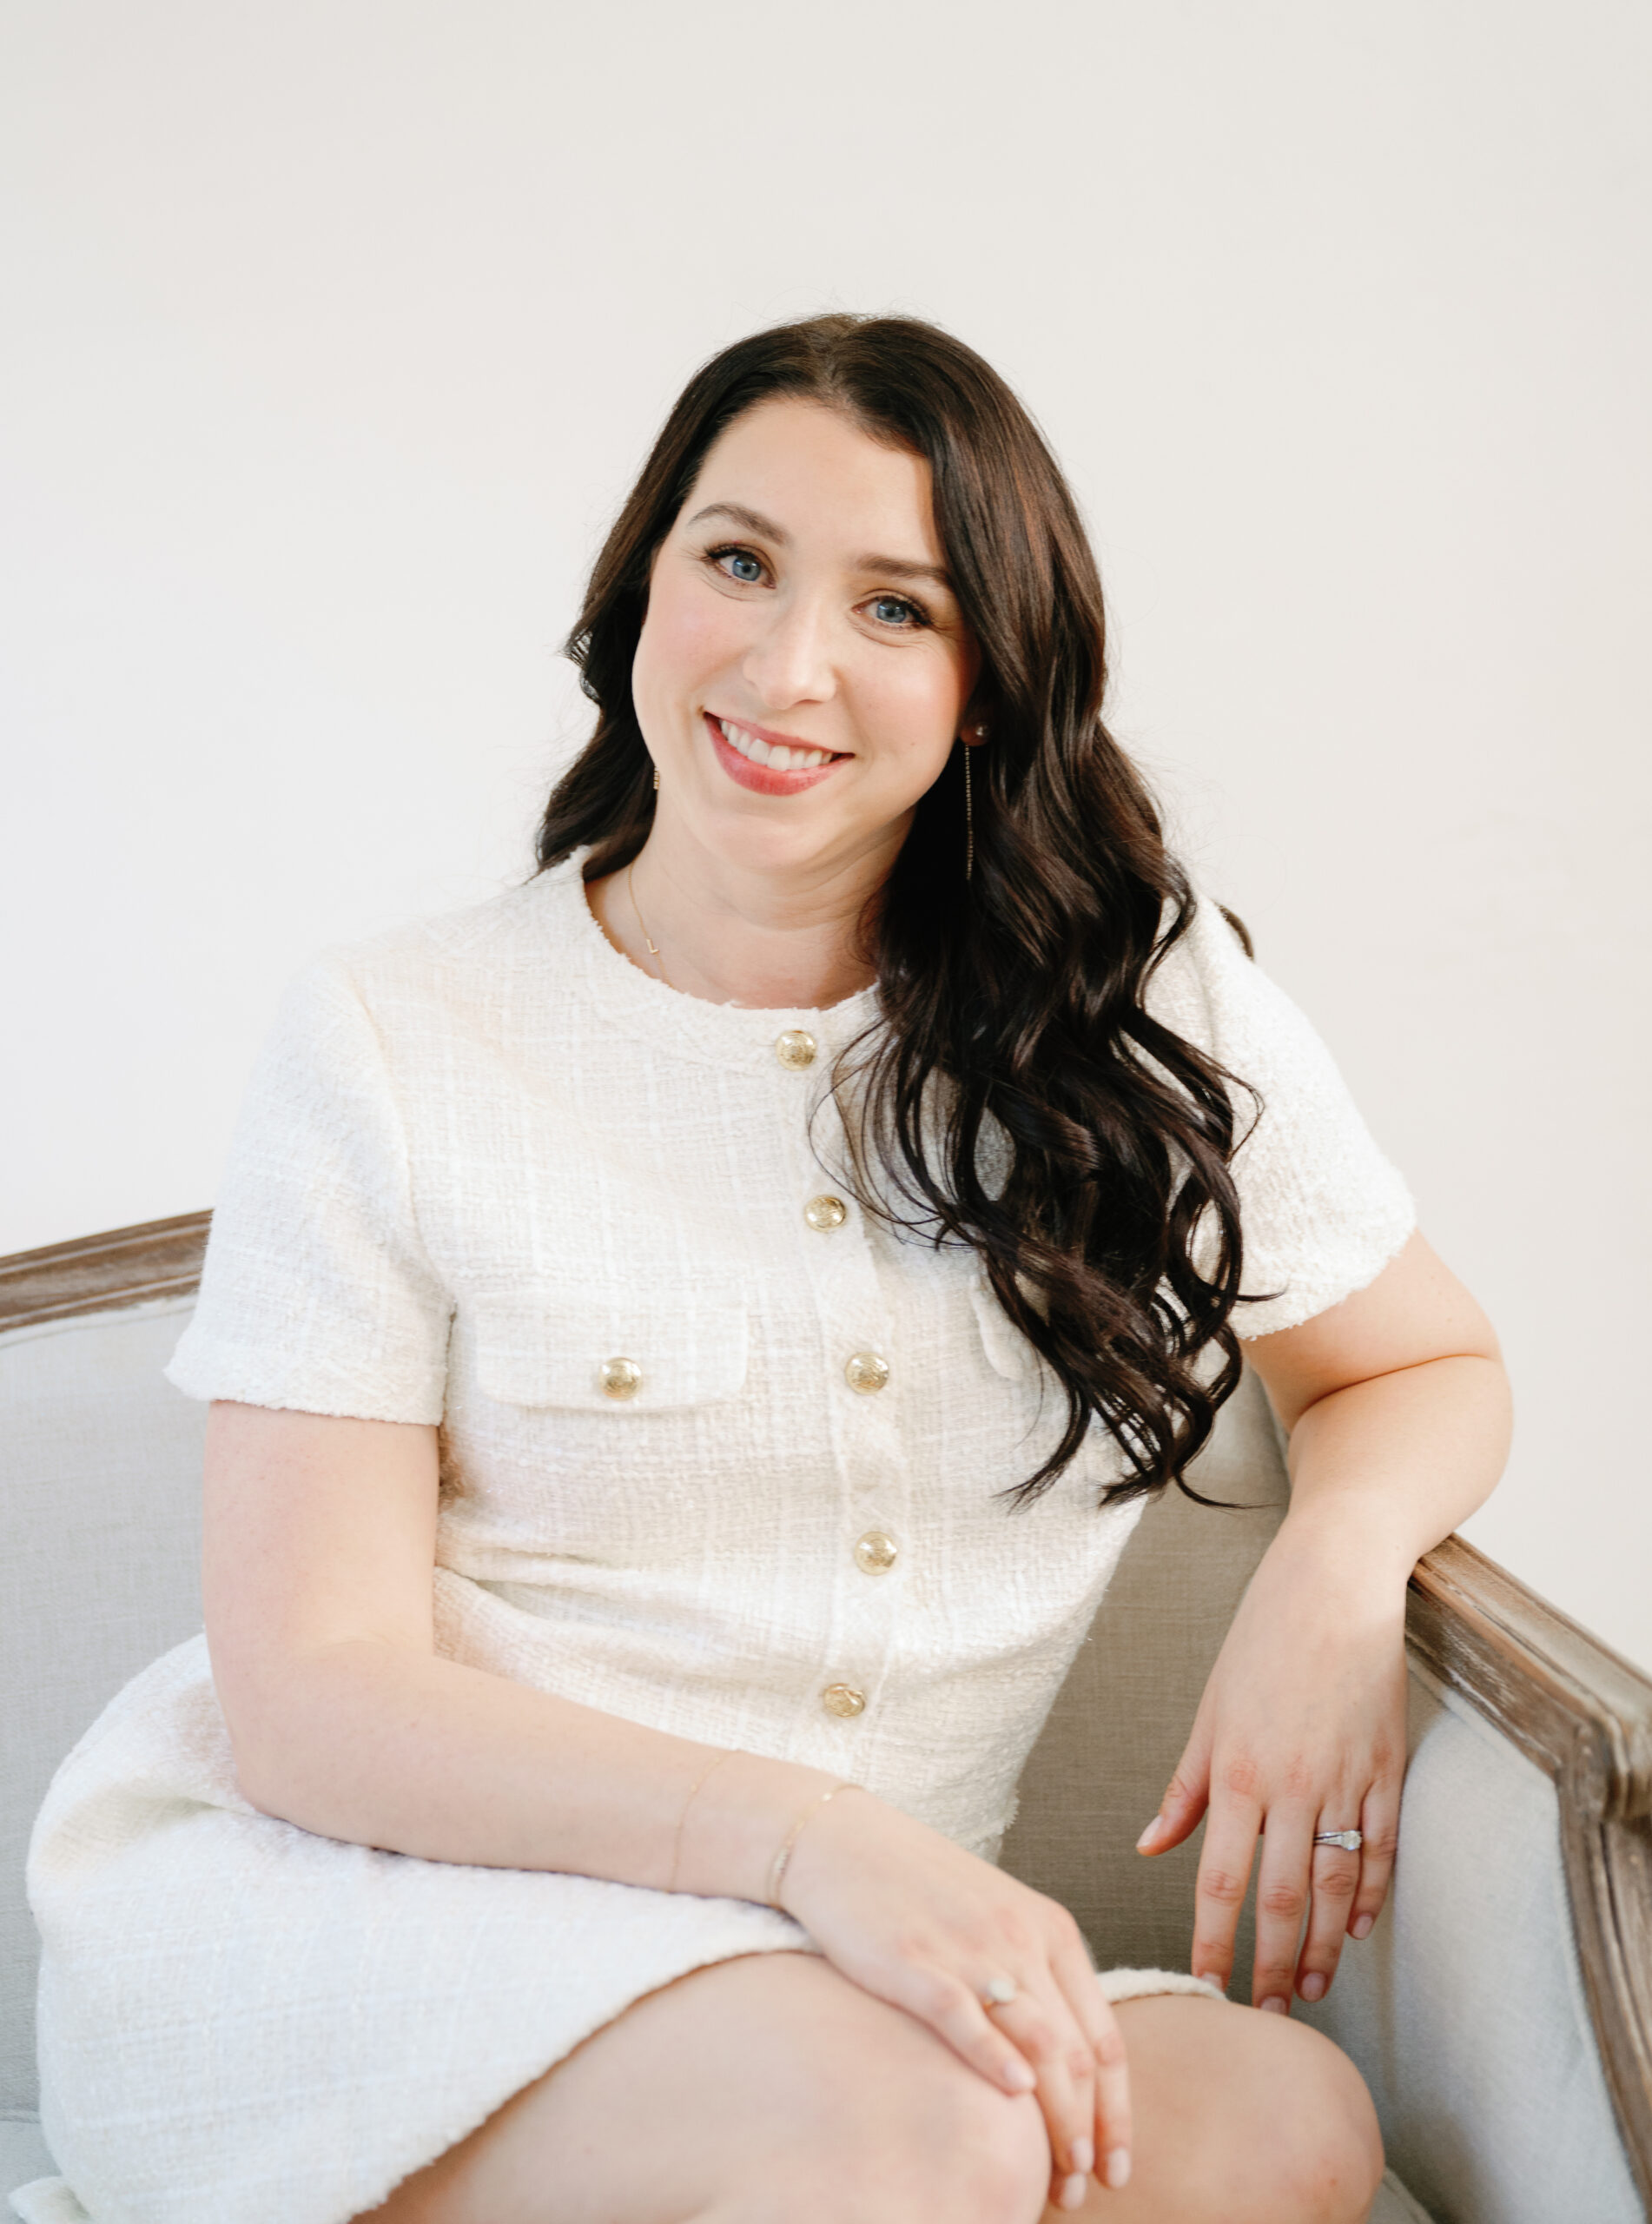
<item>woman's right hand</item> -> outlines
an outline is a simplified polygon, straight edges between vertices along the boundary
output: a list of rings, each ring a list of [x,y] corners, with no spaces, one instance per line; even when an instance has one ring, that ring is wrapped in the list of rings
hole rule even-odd
[[[1062,1907],[876,1797],[852,1788],[807,1819],[785,1870],[779,1898],[835,1967],[868,1991],[915,2016],[1000,2090],[1037,2095],[1052,2148],[1052,2202],[1066,2208],[1080,2205],[1089,2175],[1120,2187],[1128,2177],[1131,2137],[1128,2078],[1123,2040],[1076,1922]],[[1007,1979],[1016,1989],[1008,2004],[983,2004],[989,1986]]]

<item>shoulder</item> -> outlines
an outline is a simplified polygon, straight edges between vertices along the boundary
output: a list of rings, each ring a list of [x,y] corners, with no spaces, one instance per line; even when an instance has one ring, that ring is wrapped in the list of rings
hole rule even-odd
[[[1252,1091],[1319,1092],[1341,1087],[1330,1052],[1306,1014],[1252,955],[1221,905],[1205,891],[1194,890],[1182,934],[1168,948],[1149,982],[1145,1003],[1151,1015],[1200,1049]]]
[[[585,904],[576,857],[479,904],[408,923],[322,950],[290,978],[281,995],[254,1068],[248,1102],[284,1119],[308,1101],[361,1108],[372,1098],[387,1102],[429,1089],[461,1063],[493,1054],[526,1033],[566,1034],[569,1002],[579,996],[581,922],[598,933]]]
[[[1330,1051],[1305,1013],[1251,956],[1218,903],[1198,891],[1183,932],[1166,951],[1150,985],[1146,1003],[1153,1016],[1211,1056],[1244,1093],[1236,1098],[1240,1138],[1232,1162],[1244,1232],[1247,1306],[1235,1327],[1246,1339],[1297,1325],[1366,1285],[1400,1248],[1416,1223],[1414,1207],[1403,1177],[1383,1155],[1363,1120]]]
[[[387,1034],[442,1013],[477,1015],[569,979],[571,958],[593,925],[585,902],[578,854],[548,871],[476,905],[416,919],[320,951],[291,979],[282,999],[281,1023],[284,1029],[364,1019]]]
[[[592,925],[584,897],[579,854],[476,905],[420,918],[322,952],[316,963],[322,971],[353,982],[360,992],[435,986],[446,979],[502,979],[520,973],[565,970],[569,950]]]
[[[1235,1036],[1244,1038],[1258,1007],[1269,1002],[1272,989],[1225,910],[1207,892],[1193,887],[1176,937],[1166,945],[1149,976],[1144,999],[1149,1013],[1162,1024],[1222,1061]],[[1169,935],[1175,926],[1175,910],[1167,905],[1161,932]]]

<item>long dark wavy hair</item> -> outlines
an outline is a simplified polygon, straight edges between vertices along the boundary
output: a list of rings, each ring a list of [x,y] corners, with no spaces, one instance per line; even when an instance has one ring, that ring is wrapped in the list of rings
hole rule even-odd
[[[989,729],[974,754],[974,866],[966,881],[961,750],[926,795],[862,928],[883,1016],[835,1072],[862,1205],[915,1235],[974,1248],[1003,1311],[1049,1367],[1066,1396],[1066,1426],[1054,1451],[1011,1494],[1021,1503],[1050,1486],[1098,1422],[1118,1441],[1127,1466],[1102,1502],[1152,1493],[1184,1477],[1241,1373],[1232,1315],[1239,1294],[1241,1233],[1230,1163],[1236,1143],[1235,1078],[1148,1014],[1144,996],[1153,970],[1186,930],[1193,901],[1145,785],[1103,723],[1106,629],[1100,578],[1071,493],[1040,433],[1014,394],[981,356],[921,320],[833,314],[772,328],[731,345],[697,370],[676,404],[598,557],[566,649],[598,714],[594,734],[552,793],[538,837],[541,870],[588,844],[587,880],[622,869],[647,840],[655,810],[651,758],[633,708],[631,678],[654,555],[690,495],[709,448],[740,414],[770,398],[799,398],[843,412],[864,433],[928,461],[936,530],[982,665],[969,713]]]

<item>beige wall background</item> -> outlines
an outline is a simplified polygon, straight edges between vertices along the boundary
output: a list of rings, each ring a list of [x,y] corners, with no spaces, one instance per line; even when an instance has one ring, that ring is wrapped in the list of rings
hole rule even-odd
[[[430,0],[8,0],[0,20],[0,312],[9,328],[0,425],[4,1089],[0,1092],[0,1250],[208,1204],[246,1071],[281,983],[315,948],[409,915],[475,901],[525,874],[538,800],[582,720],[558,645],[603,526],[687,371],[741,331],[826,305],[914,309],[959,330],[1017,383],[1069,467],[1097,539],[1117,627],[1116,725],[1160,785],[1195,871],[1252,922],[1265,963],[1314,1016],[1421,1202],[1424,1227],[1498,1319],[1520,1395],[1520,1438],[1509,1480],[1469,1533],[1555,1600],[1652,1666],[1652,1515],[1642,1421],[1648,1319],[1649,559],[1652,15],[1622,0],[1117,0],[736,5]]]

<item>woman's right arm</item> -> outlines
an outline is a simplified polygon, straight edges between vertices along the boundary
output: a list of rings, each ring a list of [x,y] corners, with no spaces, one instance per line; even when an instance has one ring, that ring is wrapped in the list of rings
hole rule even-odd
[[[243,1793],[255,1807],[316,1833],[444,1862],[553,1870],[763,1903],[774,1857],[800,1813],[836,1780],[815,1768],[741,1753],[704,1777],[718,1751],[438,1656],[433,1637],[439,1456],[434,1427],[215,1403],[208,1432],[203,1580],[212,1669]],[[1050,2133],[1057,2180],[1129,2146],[1123,2047],[1074,1923],[1055,1904],[868,1794],[817,1810],[786,1872],[785,1905],[844,1975],[926,2023],[1001,2090],[1036,2090]],[[983,1985],[1001,1974],[1021,1988],[1011,2038],[981,2006]]]
[[[343,1419],[215,1402],[207,1440],[203,1579],[207,1631],[215,1679],[244,1794],[257,1807],[317,1833],[445,1862],[569,1871],[664,1889],[670,1883],[678,1817],[716,1751],[439,1657],[434,1650],[433,1589],[438,1488],[436,1431],[428,1426]],[[769,1862],[798,1810],[834,1780],[816,1769],[744,1757],[713,1800],[696,1801],[677,1881],[683,1889],[762,1900]]]

